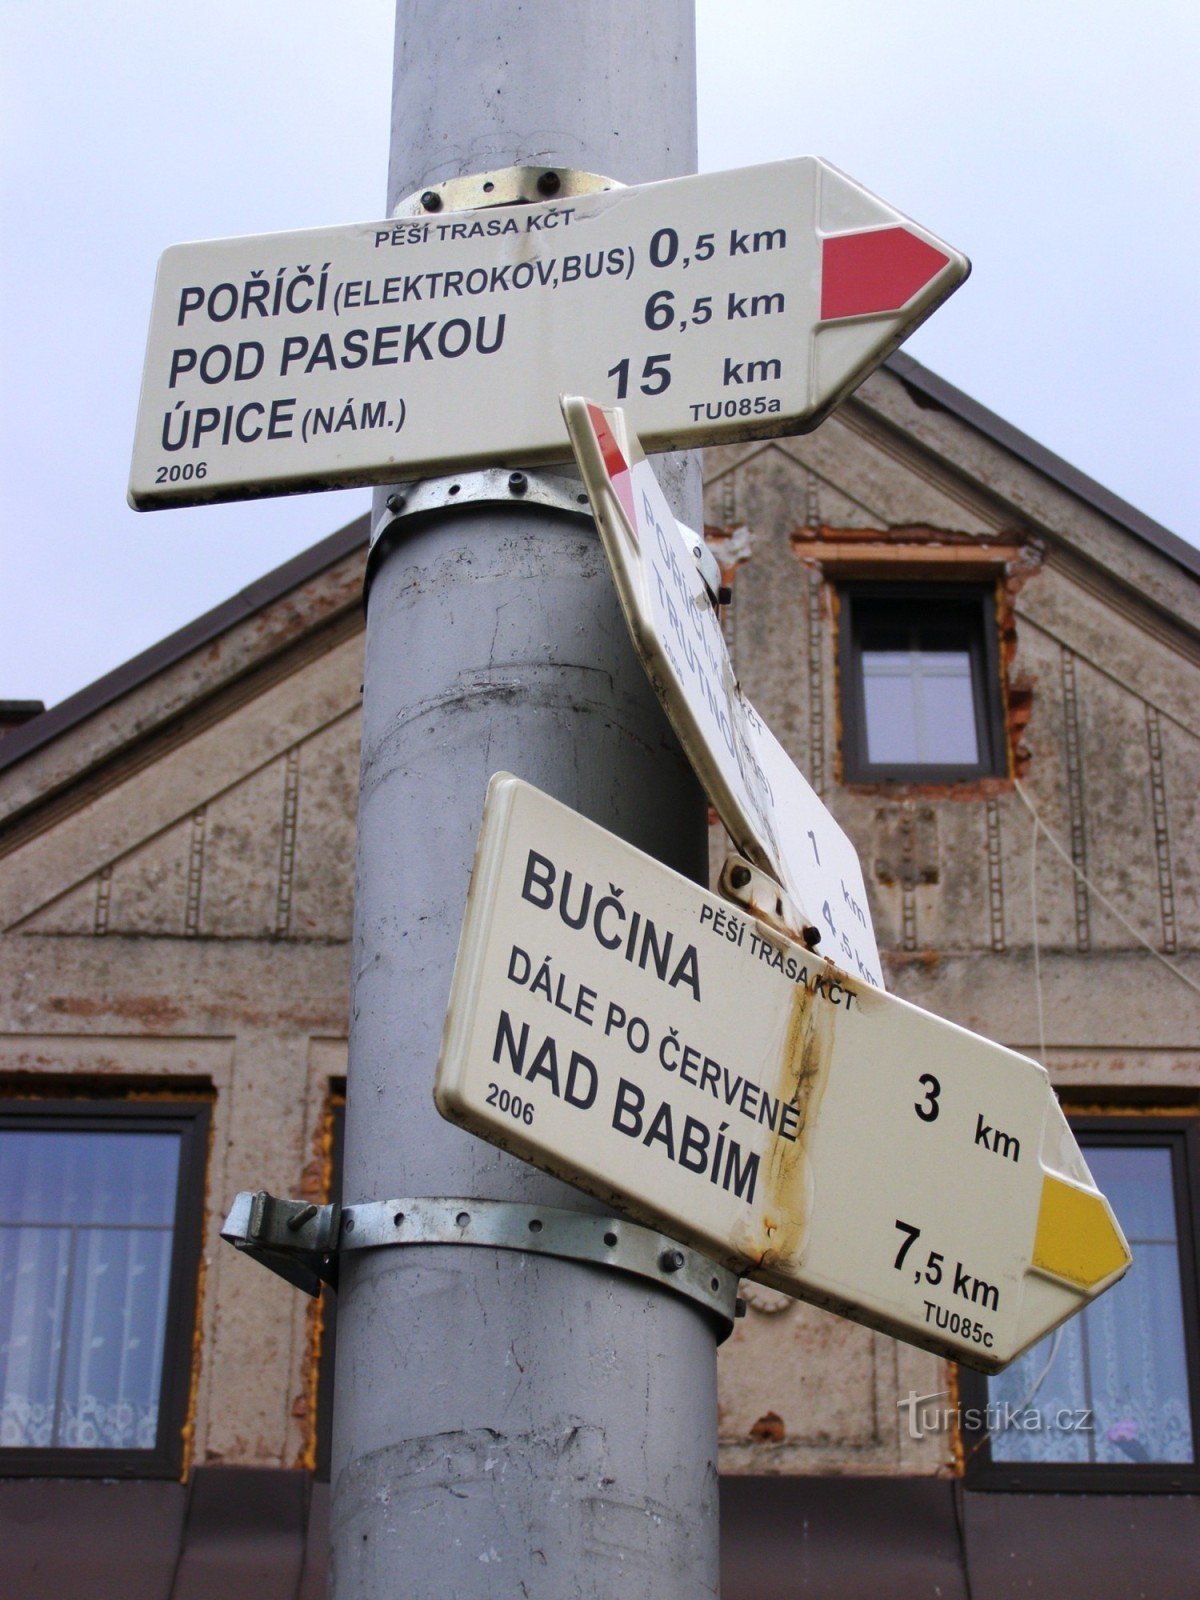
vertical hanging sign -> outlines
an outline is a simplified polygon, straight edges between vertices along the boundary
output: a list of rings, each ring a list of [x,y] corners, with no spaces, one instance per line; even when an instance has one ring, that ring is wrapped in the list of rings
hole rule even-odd
[[[572,396],[563,398],[563,412],[594,511],[635,647],[702,784],[739,850],[784,889],[804,924],[817,932],[822,956],[882,989],[882,969],[857,852],[851,842],[741,690],[726,647],[712,593],[699,572],[693,552],[698,536],[680,530],[624,414]]]

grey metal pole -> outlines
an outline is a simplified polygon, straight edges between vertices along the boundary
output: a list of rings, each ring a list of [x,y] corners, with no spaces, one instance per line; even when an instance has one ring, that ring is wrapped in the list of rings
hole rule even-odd
[[[520,775],[698,880],[706,876],[706,805],[633,655],[595,531],[579,519],[517,503],[436,513],[384,556],[372,578],[368,609],[344,1195],[349,1202],[405,1195],[464,1196],[600,1209],[582,1195],[439,1120],[431,1101],[432,1079],[487,777],[502,768]],[[635,1595],[675,1600],[718,1592],[714,1329],[691,1301],[599,1267],[511,1251],[430,1246],[357,1252],[344,1260],[339,1310],[332,1494],[333,1593],[337,1600]],[[435,181],[510,165],[572,166],[637,183],[695,169],[694,34],[691,0],[661,0],[639,11],[613,0],[399,0],[389,204]],[[682,457],[669,474],[681,515],[698,522],[698,472]]]

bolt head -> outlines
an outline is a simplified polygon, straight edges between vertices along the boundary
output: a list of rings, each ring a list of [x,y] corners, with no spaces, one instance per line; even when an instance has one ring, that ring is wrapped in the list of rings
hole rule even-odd
[[[552,170],[547,170],[540,175],[537,181],[537,188],[540,193],[547,196],[557,193],[561,186],[561,179],[559,174]]]
[[[386,502],[387,509],[396,515],[404,509],[406,502],[406,497],[403,493],[395,492],[388,496]]]
[[[739,865],[734,867],[730,873],[730,881],[732,886],[736,888],[744,888],[751,882],[751,873],[747,867]]]
[[[443,202],[442,198],[436,191],[428,190],[421,195],[421,203],[424,209],[429,212],[437,212],[442,208]]]
[[[685,1258],[682,1251],[675,1249],[666,1249],[660,1253],[658,1264],[662,1272],[671,1273],[679,1271],[685,1265]]]
[[[514,471],[509,475],[508,486],[511,493],[518,496],[526,494],[528,486],[528,480],[525,474],[519,471]]]

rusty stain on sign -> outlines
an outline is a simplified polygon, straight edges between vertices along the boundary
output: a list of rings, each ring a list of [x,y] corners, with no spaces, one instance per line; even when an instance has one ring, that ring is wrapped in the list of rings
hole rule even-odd
[[[796,1108],[796,1136],[793,1142],[774,1132],[763,1164],[766,1199],[762,1219],[759,1251],[750,1253],[758,1266],[768,1268],[777,1264],[796,1264],[801,1260],[812,1206],[814,1184],[809,1152],[811,1139],[831,1063],[837,1012],[833,1006],[816,1003],[815,978],[794,987],[776,1089],[779,1100]]]

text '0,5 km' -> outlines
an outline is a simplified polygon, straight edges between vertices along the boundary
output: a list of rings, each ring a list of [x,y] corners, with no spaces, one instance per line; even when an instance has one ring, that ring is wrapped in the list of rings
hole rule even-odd
[[[1121,1276],[1130,1261],[1125,1239],[1092,1179],[1039,1065],[853,978],[515,778],[498,774],[491,782],[450,1000],[434,1095],[444,1116],[761,1282],[986,1371],[995,1371]]]
[[[155,290],[129,493],[140,509],[391,480],[502,462],[531,465],[570,459],[556,397],[568,390],[623,404],[650,450],[796,432],[813,427],[963,280],[967,260],[816,157],[782,163],[603,192],[537,205],[174,246],[162,256]]]

